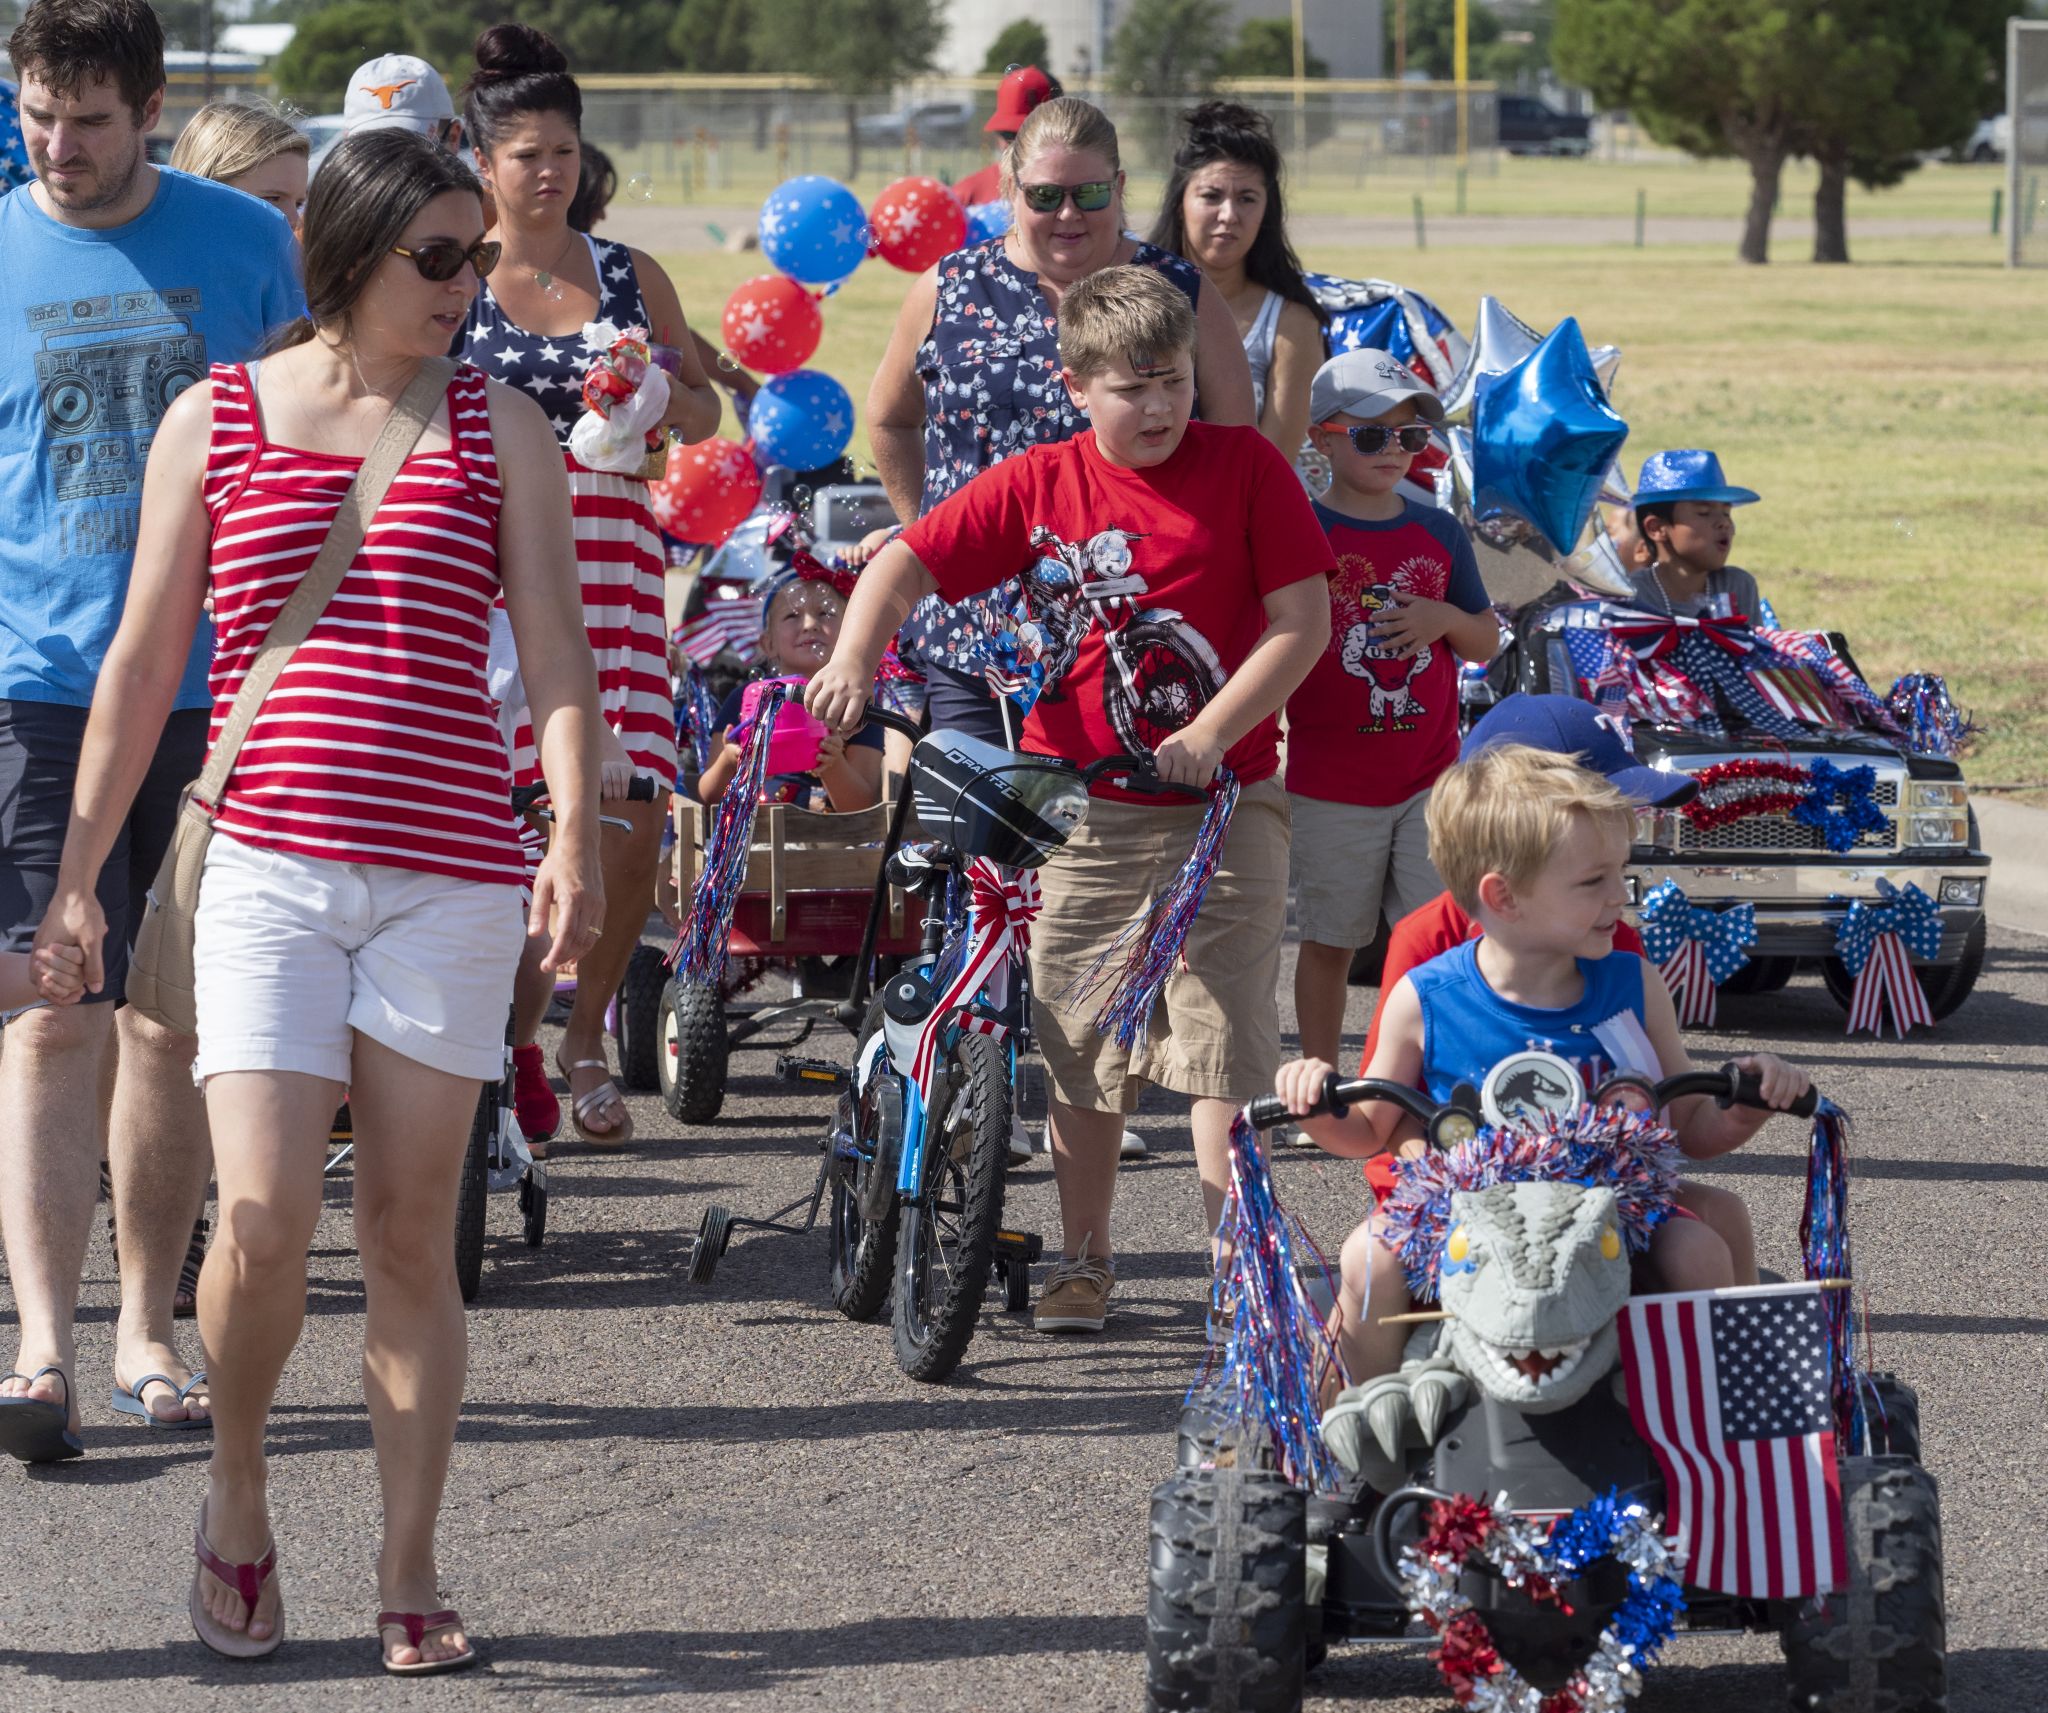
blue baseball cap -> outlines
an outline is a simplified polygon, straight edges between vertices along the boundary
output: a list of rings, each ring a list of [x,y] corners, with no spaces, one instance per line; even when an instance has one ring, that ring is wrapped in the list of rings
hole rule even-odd
[[[1683,449],[1654,453],[1643,463],[1632,503],[1635,507],[1684,500],[1740,505],[1759,502],[1761,496],[1756,491],[1727,483],[1718,456],[1709,450]]]
[[[1608,778],[1624,794],[1648,807],[1674,807],[1691,800],[1698,792],[1697,780],[1685,774],[1642,765],[1591,704],[1567,695],[1517,693],[1502,699],[1476,723],[1461,743],[1460,760],[1471,760],[1488,749],[1505,744],[1519,744],[1554,753],[1576,756],[1584,765]]]

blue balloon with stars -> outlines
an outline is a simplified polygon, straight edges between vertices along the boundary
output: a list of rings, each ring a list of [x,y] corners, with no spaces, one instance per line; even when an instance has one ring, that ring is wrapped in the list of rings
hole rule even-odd
[[[0,195],[30,182],[33,177],[20,125],[16,85],[0,79]]]
[[[973,245],[1004,234],[1012,223],[1012,209],[1009,202],[997,199],[971,205],[967,209],[967,218],[963,245]]]
[[[806,284],[827,285],[848,277],[867,256],[870,235],[865,211],[851,189],[823,175],[805,175],[782,183],[764,202],[759,219],[759,239],[764,256],[780,271]]]
[[[1499,375],[1483,377],[1475,399],[1472,430],[1475,510],[1503,506],[1532,522],[1560,555],[1575,550],[1606,475],[1627,436],[1628,424],[1611,408],[1576,319],[1567,317],[1527,355]]]
[[[816,370],[798,370],[773,377],[762,384],[749,409],[748,428],[761,462],[800,471],[818,469],[839,459],[850,440],[853,424],[853,403],[843,386],[831,376]]]

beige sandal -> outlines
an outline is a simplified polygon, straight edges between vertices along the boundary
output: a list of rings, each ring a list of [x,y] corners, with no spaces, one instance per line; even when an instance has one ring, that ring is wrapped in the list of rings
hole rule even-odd
[[[620,1149],[633,1140],[634,1126],[622,1093],[610,1075],[608,1062],[602,1058],[579,1060],[565,1067],[558,1057],[555,1068],[571,1085],[571,1120],[576,1133],[587,1147],[605,1150]],[[573,1070],[594,1067],[606,1072],[605,1080],[579,1097],[573,1094]],[[602,1131],[592,1131],[586,1121],[608,1105],[615,1105],[621,1117],[615,1127]]]

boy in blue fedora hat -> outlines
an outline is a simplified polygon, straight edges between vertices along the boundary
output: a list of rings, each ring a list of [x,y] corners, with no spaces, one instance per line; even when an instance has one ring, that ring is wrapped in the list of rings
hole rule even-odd
[[[1637,606],[1674,617],[1737,616],[1758,621],[1762,616],[1760,591],[1751,573],[1728,564],[1736,532],[1731,508],[1759,501],[1756,491],[1727,483],[1717,454],[1707,450],[1685,449],[1657,452],[1643,462],[1633,502],[1636,524],[1653,557],[1650,566],[1629,573]]]

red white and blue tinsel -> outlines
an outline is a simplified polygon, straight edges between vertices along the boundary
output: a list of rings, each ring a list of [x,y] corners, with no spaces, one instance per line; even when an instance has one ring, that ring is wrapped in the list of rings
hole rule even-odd
[[[1154,1006],[1169,976],[1182,958],[1186,940],[1219,864],[1240,788],[1233,772],[1220,769],[1192,848],[1179,870],[1139,917],[1119,933],[1087,969],[1056,997],[1061,1005],[1077,1009],[1108,982],[1108,991],[1094,1018],[1094,1027],[1128,1050],[1144,1039]]]
[[[1501,1183],[1554,1181],[1606,1186],[1616,1191],[1622,1233],[1631,1252],[1644,1252],[1655,1229],[1669,1217],[1683,1163],[1674,1135],[1653,1116],[1586,1104],[1570,1115],[1546,1115],[1542,1122],[1483,1127],[1471,1141],[1401,1161],[1395,1189],[1381,1205],[1383,1240],[1401,1259],[1413,1297],[1434,1300],[1453,1192],[1482,1190]]]
[[[690,913],[668,957],[679,979],[716,989],[724,984],[733,916],[749,863],[754,823],[767,776],[769,741],[778,711],[789,693],[786,682],[771,682],[756,707],[754,720],[734,735],[741,754],[737,770],[719,802],[694,892]]]
[[[1817,1105],[1810,1141],[1806,1191],[1800,1226],[1804,1276],[1810,1281],[1843,1281],[1842,1287],[1821,1292],[1822,1309],[1830,1335],[1831,1385],[1838,1444],[1847,1449],[1865,1445],[1867,1401],[1875,1402],[1856,1349],[1854,1292],[1847,1286],[1854,1276],[1847,1217],[1849,1119],[1844,1111],[1823,1097]]]
[[[1902,731],[1906,742],[1915,752],[1953,759],[1962,755],[1980,730],[1967,713],[1956,708],[1944,679],[1939,674],[1911,673],[1898,677],[1885,699],[1885,706]]]
[[[1682,1558],[1662,1530],[1662,1520],[1612,1490],[1547,1523],[1465,1495],[1433,1502],[1424,1536],[1401,1553],[1403,1591],[1411,1612],[1438,1635],[1432,1657],[1457,1705],[1487,1713],[1614,1713],[1642,1690],[1643,1674],[1670,1638],[1685,1607]],[[1606,1623],[1592,1654],[1558,1689],[1546,1693],[1527,1681],[1497,1650],[1490,1630],[1463,1587],[1467,1567],[1488,1569],[1535,1602],[1569,1612],[1562,1590],[1598,1561],[1610,1557],[1627,1569],[1627,1594]]]
[[[1939,908],[1925,892],[1910,882],[1902,889],[1882,877],[1878,878],[1879,902],[1854,901],[1837,929],[1836,952],[1854,982],[1848,1016],[1847,1033],[1868,1029],[1881,1038],[1887,1013],[1900,1040],[1911,1027],[1932,1027],[1934,1018],[1910,958],[1933,960],[1941,952],[1942,926]]]
[[[1717,1020],[1717,988],[1749,961],[1749,950],[1757,940],[1754,906],[1743,902],[1721,911],[1693,904],[1674,880],[1666,880],[1648,894],[1639,911],[1639,926],[1647,955],[1660,967],[1676,1005],[1680,1023],[1689,1027],[1712,1027]]]
[[[1804,800],[1790,810],[1793,821],[1819,829],[1829,850],[1838,854],[1850,852],[1865,833],[1891,833],[1891,821],[1875,800],[1876,770],[1868,764],[1839,768],[1823,756],[1812,761],[1808,770],[1810,784]]]
[[[688,663],[679,678],[676,699],[677,736],[679,749],[687,743],[700,773],[709,763],[713,745],[717,737],[717,707],[701,669]]]
[[[1227,1340],[1216,1348],[1188,1395],[1188,1402],[1203,1401],[1218,1425],[1247,1439],[1262,1431],[1269,1437],[1284,1474],[1294,1484],[1317,1491],[1335,1490],[1343,1473],[1325,1446],[1319,1426],[1324,1383],[1333,1373],[1348,1384],[1331,1328],[1301,1282],[1316,1269],[1335,1293],[1326,1262],[1301,1224],[1279,1204],[1259,1134],[1242,1111],[1232,1121],[1230,1135],[1231,1182],[1218,1228],[1219,1261],[1212,1296],[1212,1313],[1232,1313]]]

